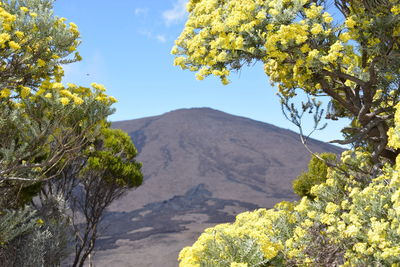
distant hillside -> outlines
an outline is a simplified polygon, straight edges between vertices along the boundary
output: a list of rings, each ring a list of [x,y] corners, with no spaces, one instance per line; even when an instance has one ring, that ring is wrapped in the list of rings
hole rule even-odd
[[[104,222],[109,225],[105,237],[99,240],[95,260],[96,266],[165,266],[177,266],[176,260],[178,251],[185,245],[190,245],[205,228],[218,223],[232,221],[237,213],[261,207],[271,207],[279,201],[296,199],[291,188],[291,183],[301,171],[305,170],[310,157],[296,133],[268,124],[206,108],[194,108],[177,110],[158,116],[113,123],[113,127],[122,129],[129,133],[139,152],[138,160],[142,162],[145,181],[141,187],[131,192],[113,205]],[[310,140],[309,147],[316,152],[326,152],[341,153],[340,148],[315,140]]]

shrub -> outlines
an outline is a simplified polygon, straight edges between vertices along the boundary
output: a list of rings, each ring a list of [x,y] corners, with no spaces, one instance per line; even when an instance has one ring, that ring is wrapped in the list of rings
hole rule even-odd
[[[326,181],[327,177],[327,173],[328,167],[324,161],[313,155],[308,165],[308,171],[300,174],[293,182],[293,188],[294,192],[301,197],[306,196],[310,198],[315,198],[311,195],[310,191],[313,186],[320,184]],[[319,155],[323,160],[330,161],[336,161],[336,155],[331,153],[323,153]]]

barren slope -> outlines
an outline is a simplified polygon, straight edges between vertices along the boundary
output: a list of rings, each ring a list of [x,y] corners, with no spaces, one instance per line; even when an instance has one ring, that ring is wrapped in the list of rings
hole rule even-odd
[[[136,190],[132,191],[113,205],[105,221],[109,226],[105,236],[98,243],[95,259],[96,266],[177,266],[176,260],[178,251],[184,246],[192,243],[203,229],[217,223],[232,221],[237,213],[259,207],[271,207],[279,201],[296,199],[291,189],[291,181],[307,166],[309,156],[296,133],[264,123],[206,108],[193,108],[173,111],[159,116],[113,123],[113,127],[125,130],[132,138],[139,152],[138,160],[142,162],[145,179],[144,184]],[[310,148],[316,152],[341,152],[339,148],[317,141],[310,141]]]

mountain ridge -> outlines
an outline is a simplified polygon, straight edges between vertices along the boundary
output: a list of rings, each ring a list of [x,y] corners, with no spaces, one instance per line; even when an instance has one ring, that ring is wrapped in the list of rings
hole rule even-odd
[[[137,160],[143,162],[144,184],[113,203],[106,215],[104,223],[110,225],[98,242],[95,260],[96,266],[163,266],[168,267],[177,266],[177,254],[184,246],[192,244],[203,230],[218,223],[231,222],[238,213],[262,207],[271,208],[276,202],[299,199],[292,191],[291,183],[301,171],[306,169],[310,156],[302,144],[297,133],[269,124],[207,108],[193,108],[176,110],[159,115],[139,119],[114,122],[111,127],[123,129],[130,135],[138,151]],[[316,152],[327,152],[340,153],[342,149],[310,138],[309,147]]]

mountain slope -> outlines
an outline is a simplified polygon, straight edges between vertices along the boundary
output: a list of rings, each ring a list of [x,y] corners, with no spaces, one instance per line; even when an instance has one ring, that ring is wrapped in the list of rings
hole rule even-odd
[[[237,213],[259,207],[271,207],[279,201],[296,199],[291,188],[291,182],[301,171],[305,170],[310,157],[299,139],[296,133],[264,123],[206,108],[193,108],[173,111],[159,116],[113,123],[113,127],[122,129],[129,133],[139,152],[138,160],[142,162],[145,180],[143,185],[136,190],[130,192],[122,199],[114,203],[104,222],[110,225],[105,236],[98,242],[96,261],[96,266],[104,266],[114,264],[113,266],[177,266],[177,252],[185,245],[191,244],[205,227],[218,223],[232,221]],[[311,139],[309,145],[314,152],[327,152],[340,153],[339,148]]]

